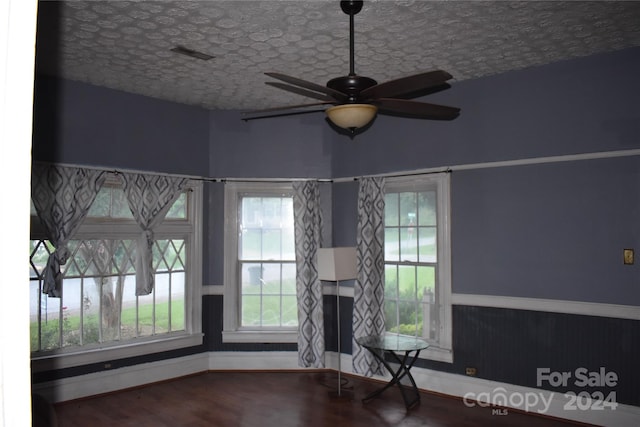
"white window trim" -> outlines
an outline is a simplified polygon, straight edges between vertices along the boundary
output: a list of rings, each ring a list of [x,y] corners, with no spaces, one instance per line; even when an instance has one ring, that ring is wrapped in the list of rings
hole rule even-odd
[[[194,181],[189,184],[191,191],[191,205],[188,210],[189,219],[193,225],[192,237],[186,246],[187,258],[191,264],[184,281],[194,285],[185,287],[185,300],[188,304],[185,310],[185,331],[130,340],[120,343],[109,343],[93,346],[86,346],[82,348],[62,349],[32,355],[32,371],[37,372],[105,362],[105,369],[111,368],[110,362],[114,360],[201,345],[203,341],[202,324],[202,277],[203,217],[202,213],[203,191],[201,182]],[[83,231],[78,233],[77,238],[105,237],[100,232],[100,224],[85,226]],[[172,227],[168,226],[167,233],[173,233]],[[141,229],[132,226],[138,233]]]
[[[434,174],[416,175],[400,177],[387,178],[385,185],[385,192],[393,191],[411,186],[417,186],[422,183],[435,184],[437,193],[437,222],[438,252],[437,272],[439,291],[440,329],[438,345],[432,344],[420,353],[420,358],[451,363],[453,362],[452,336],[452,309],[451,272],[451,235],[450,212],[450,173],[445,173]]]
[[[238,279],[238,260],[239,230],[238,207],[240,194],[254,192],[260,194],[280,192],[290,194],[293,186],[288,182],[277,183],[243,182],[226,182],[224,196],[225,203],[224,212],[225,231],[224,240],[225,253],[224,268],[224,305],[222,338],[224,343],[297,343],[298,333],[297,328],[270,328],[253,329],[240,326],[240,301]]]

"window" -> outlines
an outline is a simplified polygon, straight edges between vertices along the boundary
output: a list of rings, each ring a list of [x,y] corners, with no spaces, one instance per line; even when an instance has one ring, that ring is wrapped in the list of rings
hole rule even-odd
[[[33,209],[29,261],[31,305],[30,324],[31,350],[35,365],[55,357],[57,368],[201,344],[201,251],[197,249],[200,242],[201,205],[202,193],[200,184],[194,184],[177,199],[164,220],[154,231],[153,264],[155,272],[155,285],[152,294],[143,296],[135,296],[137,241],[142,232],[130,213],[119,179],[110,176],[99,193],[82,225],[68,245],[71,256],[61,270],[63,277],[63,294],[61,298],[54,298],[42,293],[43,271],[49,255],[54,249],[44,236],[43,230]]]
[[[449,235],[449,178],[447,174],[436,174],[398,178],[388,178],[385,187],[385,308],[386,330],[424,338],[432,345],[422,355],[431,359],[451,362],[451,291]]]
[[[225,183],[225,247],[227,251],[225,255],[224,326],[223,338],[225,342],[297,342],[297,308],[293,200],[291,183]]]

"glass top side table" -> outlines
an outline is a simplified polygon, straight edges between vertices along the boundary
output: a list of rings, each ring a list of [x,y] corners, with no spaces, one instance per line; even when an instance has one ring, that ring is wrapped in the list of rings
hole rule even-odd
[[[411,368],[417,359],[421,350],[425,349],[430,346],[425,340],[415,337],[405,335],[389,333],[379,335],[373,335],[356,338],[356,342],[371,352],[374,357],[383,364],[392,377],[390,381],[383,387],[369,394],[363,400],[363,404],[378,396],[386,390],[394,385],[398,386],[407,409],[414,407],[420,402],[420,394],[416,384],[410,372]],[[399,365],[398,369],[394,369],[385,358],[385,354],[389,355],[391,359]],[[409,379],[412,388],[409,388],[400,382],[405,376]]]

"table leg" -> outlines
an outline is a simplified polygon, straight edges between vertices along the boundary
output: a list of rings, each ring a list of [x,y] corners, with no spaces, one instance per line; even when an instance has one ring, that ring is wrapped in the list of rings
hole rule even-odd
[[[406,351],[402,359],[401,359],[393,352],[389,352],[396,361],[400,365],[397,371],[393,369],[385,359],[384,356],[384,352],[379,353],[374,351],[372,353],[385,367],[392,377],[392,379],[383,387],[367,395],[363,400],[364,403],[376,397],[389,388],[397,384],[399,388],[407,409],[410,409],[420,402],[420,395],[416,384],[410,372],[411,368],[417,359],[421,350],[417,350],[411,359],[409,364],[406,363],[411,351]],[[409,400],[405,386],[400,382],[406,375],[409,379],[415,396],[413,400]]]

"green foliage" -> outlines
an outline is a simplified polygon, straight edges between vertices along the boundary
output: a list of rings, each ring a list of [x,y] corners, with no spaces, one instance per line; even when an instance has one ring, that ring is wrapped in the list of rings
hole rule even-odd
[[[422,322],[417,325],[417,328],[415,324],[401,324],[389,329],[389,332],[397,333],[405,335],[416,336],[420,336],[422,329]]]
[[[140,319],[140,328],[150,329],[153,325],[153,304],[145,304],[140,306],[138,316],[134,307],[122,310],[121,324],[123,329],[128,327],[135,331],[136,319]],[[68,315],[64,313],[62,324],[64,335],[65,346],[81,346],[80,333],[80,315]],[[59,348],[60,323],[58,318],[42,323],[42,339],[41,350],[49,350]],[[171,307],[171,331],[184,330],[184,300],[173,300]],[[168,332],[169,320],[169,302],[156,303],[156,333]],[[91,319],[85,319],[83,343],[99,343],[99,331],[98,316],[92,316]],[[30,335],[31,351],[38,351],[38,323],[35,321],[30,323]]]

